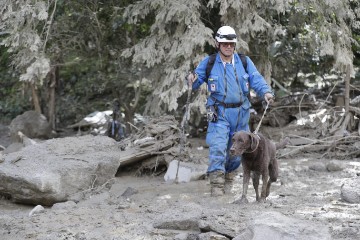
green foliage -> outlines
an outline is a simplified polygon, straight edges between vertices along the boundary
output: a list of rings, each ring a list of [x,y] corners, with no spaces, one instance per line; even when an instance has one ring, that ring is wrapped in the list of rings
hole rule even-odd
[[[285,86],[301,83],[298,78],[299,74],[323,75],[331,72],[333,68],[342,71],[343,67],[351,63],[359,64],[359,2],[352,0],[312,0],[296,1],[270,0],[206,0],[178,0],[170,1],[156,0],[66,1],[62,0],[40,1],[23,0],[19,1],[0,0],[0,12],[2,19],[0,26],[0,34],[2,42],[0,68],[0,103],[2,113],[13,117],[29,107],[29,97],[18,79],[26,81],[32,80],[45,83],[38,88],[46,102],[47,73],[51,67],[57,66],[60,70],[57,85],[57,113],[59,122],[64,123],[70,118],[79,120],[90,112],[107,109],[107,103],[111,103],[114,98],[118,98],[122,104],[122,109],[129,115],[146,110],[146,114],[160,114],[166,111],[173,112],[183,105],[178,101],[187,89],[184,79],[189,70],[208,54],[214,52],[213,34],[222,25],[232,25],[239,35],[237,50],[250,56],[255,62],[259,70],[267,77],[276,79]],[[204,94],[199,94],[191,106],[198,107],[204,103]],[[10,61],[15,68],[9,68]]]
[[[0,8],[2,15],[2,21],[0,25],[0,31],[4,31],[8,33],[2,40],[0,44],[6,46],[9,51],[13,53],[12,58],[12,65],[21,72],[25,72],[20,77],[20,81],[35,82],[42,83],[47,74],[50,70],[50,61],[47,57],[44,51],[46,43],[47,34],[47,30],[50,26],[51,19],[49,19],[48,9],[49,7],[45,1],[32,1],[26,0],[16,1],[2,0],[0,3]],[[47,3],[51,4],[51,0]]]
[[[204,49],[213,45],[212,33],[221,25],[230,25],[235,28],[240,36],[237,46],[238,50],[245,52],[255,60],[256,64],[265,77],[274,77],[282,82],[296,82],[299,73],[309,73],[322,75],[334,68],[341,71],[349,64],[352,68],[353,54],[351,47],[351,30],[348,23],[355,21],[349,6],[350,1],[323,0],[319,1],[309,0],[302,1],[264,0],[249,1],[245,0],[174,1],[170,2],[162,1],[149,1],[143,0],[135,3],[126,8],[125,15],[129,24],[138,24],[139,20],[151,14],[155,14],[156,18],[150,29],[150,33],[135,43],[121,54],[125,57],[131,58],[133,62],[144,64],[161,73],[161,78],[157,81],[153,99],[150,103],[148,109],[151,114],[159,113],[159,99],[165,109],[171,111],[178,108],[177,100],[186,90],[183,80],[191,65],[191,60],[198,62],[204,55]]]
[[[18,81],[19,73],[13,68],[9,66],[10,59],[10,55],[5,47],[0,47],[0,122],[9,123],[14,117],[22,113],[30,107],[26,97],[29,97],[24,95],[24,84]]]

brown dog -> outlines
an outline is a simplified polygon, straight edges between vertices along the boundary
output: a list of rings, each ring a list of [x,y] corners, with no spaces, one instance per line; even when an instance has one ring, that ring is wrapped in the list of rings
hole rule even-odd
[[[275,157],[276,150],[285,147],[289,141],[288,137],[280,143],[276,144],[271,141],[260,134],[255,134],[243,131],[239,131],[234,134],[232,140],[233,143],[230,149],[230,154],[238,156],[242,156],[243,172],[243,191],[241,199],[234,201],[237,203],[248,203],[247,197],[246,199],[251,170],[253,173],[253,177],[252,175],[253,184],[256,194],[256,201],[260,202],[264,202],[267,196],[269,196],[271,183],[276,181],[278,176],[278,163]],[[262,188],[260,197],[258,190],[260,175],[262,175]]]

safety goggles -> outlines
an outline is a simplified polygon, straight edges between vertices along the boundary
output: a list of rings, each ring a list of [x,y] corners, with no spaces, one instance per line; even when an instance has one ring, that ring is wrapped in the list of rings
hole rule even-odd
[[[221,39],[225,38],[227,40],[232,40],[236,39],[237,35],[236,37],[236,34],[232,34],[224,35],[217,34],[217,38],[218,37]]]
[[[227,46],[234,47],[235,45],[235,43],[233,42],[221,42],[220,45],[224,47],[229,47]]]

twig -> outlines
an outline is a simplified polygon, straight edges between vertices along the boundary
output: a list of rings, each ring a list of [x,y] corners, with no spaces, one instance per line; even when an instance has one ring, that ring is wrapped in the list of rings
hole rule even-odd
[[[358,115],[360,115],[360,108],[355,107],[351,106],[349,106],[349,110],[353,112]]]
[[[309,147],[314,146],[315,142],[314,143],[306,144],[308,145],[303,145],[300,147],[295,147],[295,149],[286,153],[283,154],[278,157],[279,158],[285,157],[285,156],[293,154],[301,150],[305,149]],[[330,145],[317,145],[315,146],[322,147],[327,147]]]
[[[11,164],[13,164],[23,159],[23,157],[21,156],[19,156],[9,162],[13,163]]]
[[[95,177],[92,183],[91,188],[92,189],[94,189],[95,183],[97,179],[97,175],[95,173]]]
[[[355,86],[351,84],[348,85],[350,86],[356,90],[360,91],[360,89]]]
[[[271,78],[272,82],[274,82],[274,84],[278,87],[280,87],[278,88],[289,94],[291,94],[291,92],[289,91],[284,87],[276,80],[273,78]]]
[[[287,155],[290,155],[297,152],[298,151],[314,145],[318,143],[326,143],[321,145],[317,145],[315,146],[322,147],[328,147],[338,143],[342,141],[345,141],[351,139],[357,140],[360,139],[360,136],[348,136],[344,137],[336,136],[331,136],[323,139],[315,140],[300,136],[294,135],[290,135],[288,136],[293,136],[309,140],[314,142],[298,147],[295,146],[296,149],[287,153],[282,154],[284,155],[279,156],[279,158],[283,157]],[[326,141],[326,139],[333,139],[331,138],[336,138],[332,141]]]
[[[48,40],[49,33],[51,28],[51,26],[53,22],[54,15],[56,10],[57,2],[57,0],[55,0],[54,4],[54,8],[50,18],[50,21],[48,25],[49,25],[47,31],[45,39],[43,46],[43,52],[45,52],[46,45]]]
[[[323,107],[324,104],[326,104],[324,103],[328,101],[328,99],[331,95],[331,94],[339,82],[338,80],[334,85],[333,87],[326,98],[323,104],[322,102],[322,105],[320,105],[316,112],[318,112],[321,107]]]
[[[140,130],[140,129],[136,127],[136,126],[129,122],[127,122],[130,126],[134,128],[138,131]]]
[[[76,160],[85,162],[89,163],[88,162],[87,160],[79,159],[81,158],[69,157],[63,157],[63,160]]]
[[[300,119],[302,119],[301,108],[301,104],[306,94],[307,95],[309,94],[305,93],[304,93],[300,101],[298,106],[299,110]]]

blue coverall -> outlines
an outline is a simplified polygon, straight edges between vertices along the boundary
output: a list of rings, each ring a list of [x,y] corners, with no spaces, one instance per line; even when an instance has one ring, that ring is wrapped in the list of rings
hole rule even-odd
[[[208,79],[206,79],[206,66],[210,57],[206,57],[200,63],[194,72],[198,75],[192,86],[193,90],[197,89],[206,81],[210,95],[207,100],[206,107],[216,105],[218,110],[217,112],[218,118],[217,122],[208,122],[208,126],[206,138],[206,142],[209,147],[209,160],[208,173],[216,171],[221,171],[225,173],[229,173],[237,169],[240,165],[241,161],[241,157],[236,157],[230,156],[229,151],[232,143],[231,139],[234,132],[242,130],[246,131],[250,131],[249,127],[250,109],[251,105],[248,98],[249,86],[255,91],[258,96],[263,97],[266,92],[272,93],[270,88],[249,57],[246,57],[247,63],[247,73],[245,70],[238,54],[234,53],[234,58],[233,63],[226,63],[225,67],[218,52],[216,58]],[[224,106],[224,104],[233,103],[233,106]],[[234,107],[234,105],[241,105],[240,107]]]

